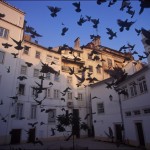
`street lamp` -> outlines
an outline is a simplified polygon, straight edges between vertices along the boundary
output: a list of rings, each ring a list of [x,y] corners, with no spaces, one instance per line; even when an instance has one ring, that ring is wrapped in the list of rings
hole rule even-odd
[[[121,120],[122,128],[121,126],[122,134],[122,139],[124,143],[125,138],[125,134],[124,125],[124,121],[122,107],[121,98],[119,92],[118,94],[119,102],[118,100],[120,109]],[[114,96],[110,95],[109,96],[110,101],[113,101],[113,97]]]

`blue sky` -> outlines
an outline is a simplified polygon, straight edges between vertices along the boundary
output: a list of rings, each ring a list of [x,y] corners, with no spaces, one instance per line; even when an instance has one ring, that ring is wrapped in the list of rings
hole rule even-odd
[[[108,7],[108,1],[100,5],[97,5],[96,0],[89,1],[81,1],[81,7],[82,11],[78,14],[75,10],[75,7],[71,4],[75,1],[67,1],[63,0],[55,1],[28,1],[30,0],[22,1],[10,1],[6,2],[13,5],[20,9],[26,13],[25,20],[27,20],[27,25],[34,27],[37,32],[44,37],[36,38],[40,45],[47,47],[54,47],[66,44],[73,47],[74,45],[74,40],[78,37],[80,37],[80,41],[81,45],[84,45],[91,41],[90,35],[95,34],[99,34],[101,37],[101,45],[117,50],[122,46],[127,45],[128,41],[131,45],[136,44],[134,49],[142,55],[144,48],[141,42],[141,35],[137,37],[137,33],[135,32],[135,28],[139,29],[142,27],[149,30],[150,28],[150,21],[149,17],[150,13],[150,9],[145,9],[143,13],[139,16],[140,5],[139,1],[132,1],[131,4],[134,11],[135,9],[135,14],[133,18],[128,14],[126,12],[127,8],[123,11],[120,11],[121,1],[117,1],[115,5]],[[99,17],[100,22],[97,30],[92,27],[93,24],[91,22],[87,22],[80,26],[77,23],[81,15],[83,16],[87,15],[94,19],[98,19]],[[117,19],[123,20],[127,19],[130,21],[136,21],[134,25],[130,29],[129,31],[124,30],[123,32],[119,32],[119,27],[117,23]],[[60,7],[62,11],[58,12],[58,16],[54,18],[50,16],[50,12],[47,6],[51,6]],[[107,39],[109,36],[105,33],[107,32],[106,28],[112,28],[113,31],[117,32],[117,37],[112,40]],[[61,31],[64,26],[69,28],[65,35],[66,36],[61,36]]]

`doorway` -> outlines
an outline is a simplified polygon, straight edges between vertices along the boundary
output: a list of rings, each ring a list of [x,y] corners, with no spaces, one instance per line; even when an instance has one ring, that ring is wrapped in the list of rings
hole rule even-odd
[[[136,128],[136,129],[138,137],[139,142],[139,146],[145,146],[145,143],[143,130],[142,123],[141,122],[137,122],[136,124],[135,122]]]
[[[79,120],[79,110],[77,109],[73,109],[73,113],[74,123],[73,129],[74,133],[74,136],[75,134],[77,138],[80,138],[80,133]]]
[[[14,144],[19,144],[20,143],[21,135],[21,129],[12,129],[11,134],[11,142],[9,143]]]
[[[122,125],[120,124],[115,124],[115,131],[116,137],[116,141],[122,142]]]
[[[28,144],[29,143],[33,143],[35,140],[35,128],[31,128],[33,129],[29,129]]]

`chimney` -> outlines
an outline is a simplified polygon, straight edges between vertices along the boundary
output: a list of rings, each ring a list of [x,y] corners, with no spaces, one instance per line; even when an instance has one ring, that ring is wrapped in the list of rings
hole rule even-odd
[[[92,39],[92,43],[95,45],[93,46],[99,46],[100,44],[100,36],[98,35],[96,36],[95,36],[93,40]]]
[[[78,37],[74,42],[74,49],[75,49],[79,50],[80,48],[80,38]]]

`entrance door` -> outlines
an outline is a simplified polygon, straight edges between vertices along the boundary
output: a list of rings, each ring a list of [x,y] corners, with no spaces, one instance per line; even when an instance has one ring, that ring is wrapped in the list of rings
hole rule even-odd
[[[31,129],[29,129],[28,144],[29,143],[31,143],[35,141],[35,128]]]
[[[14,144],[19,144],[20,143],[21,135],[21,129],[12,129],[11,134],[11,142],[9,143]]]
[[[122,142],[122,128],[121,124],[115,124],[116,138],[116,140]]]
[[[74,136],[75,134],[78,139],[80,137],[80,133],[79,120],[79,110],[77,109],[73,109],[74,125],[73,129],[74,133]]]
[[[139,142],[140,147],[141,146],[145,146],[144,134],[143,133],[142,123],[138,122],[140,123],[135,123],[137,131]]]

